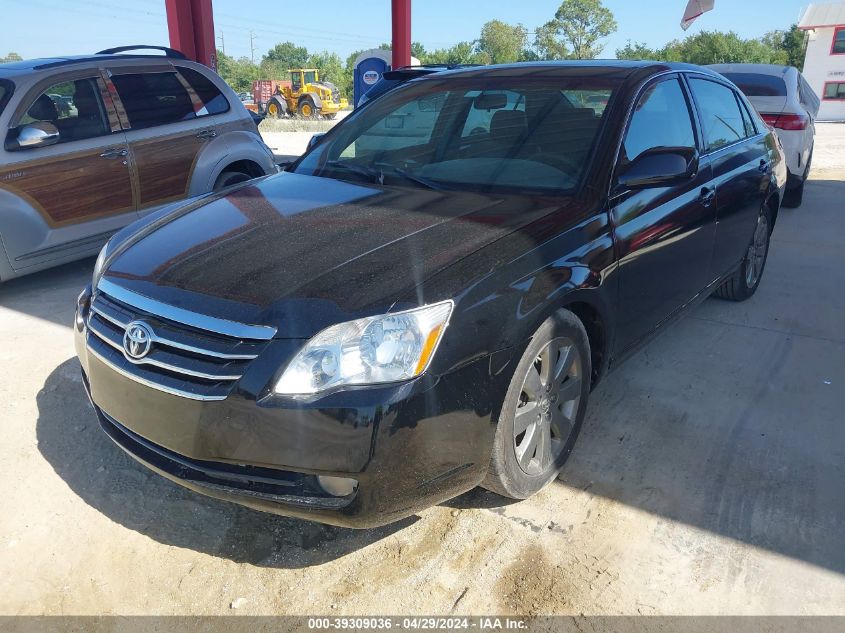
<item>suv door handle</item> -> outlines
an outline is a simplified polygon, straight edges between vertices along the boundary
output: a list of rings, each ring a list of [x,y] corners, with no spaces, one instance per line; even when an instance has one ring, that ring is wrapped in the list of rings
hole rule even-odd
[[[125,148],[110,148],[105,151],[98,156],[109,159],[121,157],[126,157],[128,154],[128,150]]]
[[[201,139],[206,139],[215,138],[217,135],[217,131],[213,129],[207,129],[201,131],[196,134],[196,138]]]
[[[716,191],[715,187],[702,187],[700,194],[700,201],[703,206],[708,207],[712,204],[714,200],[716,195]]]
[[[769,167],[769,162],[764,159],[761,159],[759,164],[758,169],[761,173],[765,173],[768,171]]]

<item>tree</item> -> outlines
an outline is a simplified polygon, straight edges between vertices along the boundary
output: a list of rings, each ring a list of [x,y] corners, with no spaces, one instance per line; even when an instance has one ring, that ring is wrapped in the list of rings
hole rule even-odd
[[[321,81],[327,81],[335,84],[342,93],[345,94],[346,86],[345,68],[341,58],[335,53],[324,51],[323,52],[310,55],[305,66],[318,69]]]
[[[246,57],[235,59],[227,55],[218,49],[217,51],[218,65],[218,74],[237,92],[251,92],[253,80],[261,79],[261,72],[258,66],[252,63],[250,59]]]
[[[570,49],[569,57],[575,59],[593,59],[603,51],[604,45],[598,41],[616,31],[617,24],[612,12],[604,6],[600,0],[563,0],[555,14],[555,18],[541,28],[546,48],[559,54],[562,50]]]
[[[0,63],[12,62],[17,61],[22,61],[23,58],[17,53],[13,52],[9,52],[5,57],[0,57]]]
[[[664,50],[650,49],[646,44],[638,42],[633,43],[629,40],[624,48],[615,50],[617,59],[626,60],[647,60],[664,61]]]
[[[309,53],[306,47],[298,46],[289,41],[277,44],[264,56],[260,64],[262,73],[264,78],[273,79],[281,79],[287,77],[287,71],[294,68],[302,68],[307,66],[309,58]]]
[[[483,57],[479,54],[475,52],[472,42],[462,41],[447,49],[438,49],[427,54],[424,63],[452,65],[463,64],[480,64],[484,63]]]
[[[484,63],[507,63],[519,61],[523,55],[527,40],[527,30],[521,24],[511,25],[498,20],[493,20],[485,23],[482,27],[479,39],[476,43],[476,49]]]
[[[796,67],[802,71],[806,52],[806,41],[804,31],[800,30],[797,25],[793,24],[788,30],[784,31],[778,30],[772,31],[763,36],[761,40],[764,44],[773,48],[781,52],[782,59],[779,63]]]
[[[534,43],[537,50],[538,57],[543,60],[554,60],[567,59],[570,53],[565,42],[560,35],[560,25],[556,20],[552,20],[537,28]]]

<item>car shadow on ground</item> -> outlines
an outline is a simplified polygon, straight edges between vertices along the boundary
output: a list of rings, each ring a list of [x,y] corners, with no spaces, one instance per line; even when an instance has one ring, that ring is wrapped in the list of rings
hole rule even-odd
[[[129,457],[102,432],[84,393],[78,361],[71,357],[51,373],[37,397],[38,417],[36,430],[39,450],[55,471],[82,500],[122,526],[143,534],[161,543],[190,549],[211,555],[265,567],[298,568],[322,564],[372,544],[414,523],[417,516],[384,527],[367,530],[351,530],[264,513],[196,494],[148,470]]]
[[[18,312],[64,326],[71,327],[76,304],[76,298],[85,286],[91,282],[95,258],[90,257],[0,283],[0,306]]]

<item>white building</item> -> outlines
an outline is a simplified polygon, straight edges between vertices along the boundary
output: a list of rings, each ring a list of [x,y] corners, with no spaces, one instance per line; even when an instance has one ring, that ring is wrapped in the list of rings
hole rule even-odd
[[[803,14],[798,27],[808,33],[807,48],[803,73],[807,81],[822,100],[818,116],[818,120],[845,120],[845,2],[827,4],[811,4]]]

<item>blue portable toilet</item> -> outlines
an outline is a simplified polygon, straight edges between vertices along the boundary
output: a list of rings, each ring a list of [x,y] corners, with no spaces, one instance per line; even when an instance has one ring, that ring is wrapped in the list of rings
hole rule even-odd
[[[391,51],[386,49],[370,49],[359,54],[355,60],[353,78],[353,103],[356,107],[361,96],[365,93],[380,79],[384,72],[391,69],[392,55]],[[419,65],[419,60],[411,57],[411,65]]]

